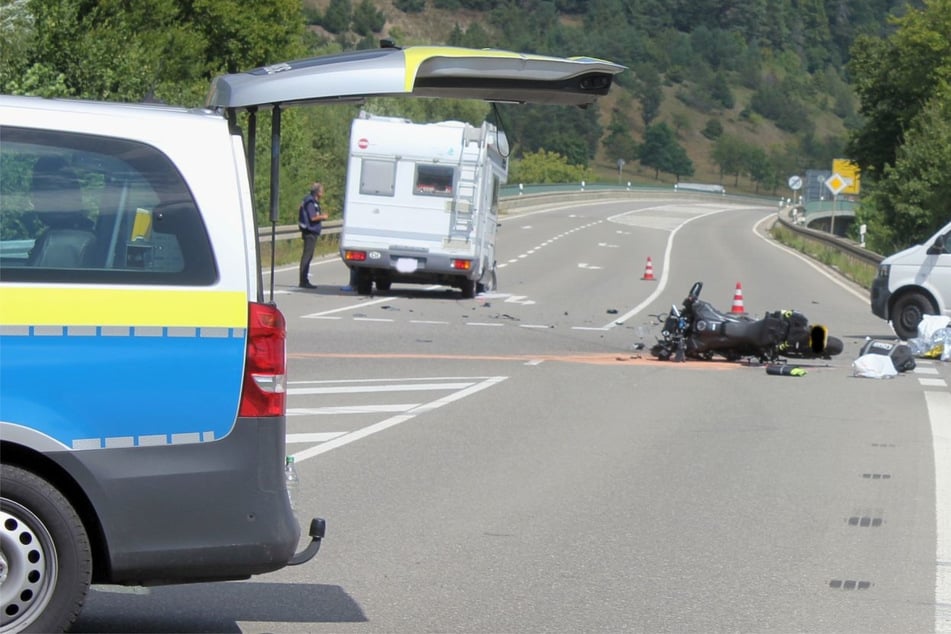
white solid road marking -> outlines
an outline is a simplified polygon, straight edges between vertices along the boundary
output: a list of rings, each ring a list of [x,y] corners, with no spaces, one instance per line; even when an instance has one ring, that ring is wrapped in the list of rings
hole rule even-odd
[[[299,462],[333,450],[392,427],[412,419],[419,414],[428,412],[471,395],[500,383],[509,377],[497,376],[487,378],[475,384],[469,383],[467,387],[437,400],[419,405],[406,413],[391,417],[380,422],[345,434],[317,445],[293,454],[295,461]],[[376,386],[380,388],[390,387],[412,389],[416,385],[405,385],[403,386]]]
[[[452,390],[468,388],[474,384],[470,382],[440,383],[418,383],[375,385],[347,385],[328,387],[291,388],[286,391],[288,395],[342,394],[381,392]]]
[[[856,298],[867,304],[869,300],[867,292],[864,294],[857,291],[851,286],[841,281],[839,277],[828,272],[825,266],[816,263],[813,259],[806,256],[800,252],[784,245],[775,240],[771,240],[759,233],[757,229],[761,223],[777,215],[773,213],[754,224],[753,229],[754,234],[769,245],[784,251],[796,257],[821,274],[838,286]]]
[[[358,310],[370,306],[383,303],[390,303],[398,301],[404,298],[398,297],[385,297],[376,299],[362,299],[350,305],[324,311],[302,315],[301,318],[326,318],[327,315],[347,311]],[[440,285],[433,285],[422,289],[428,291],[444,288]]]
[[[725,208],[717,208],[701,214],[687,218],[669,232],[666,244],[660,276],[653,292],[642,302],[624,314],[604,325],[602,329],[608,330],[627,321],[638,314],[656,300],[666,288],[671,258],[673,240],[679,230],[691,222],[698,219],[729,211],[734,211],[737,207],[727,207]],[[673,205],[663,205],[656,207],[649,207],[621,213],[611,217],[608,220],[657,209],[664,209]]]
[[[951,632],[951,392],[926,391],[925,398],[931,424],[935,471],[936,548],[935,611],[935,632],[946,633]]]
[[[313,433],[287,434],[286,437],[286,443],[293,444],[321,442],[326,442],[345,434],[348,432],[315,432]]]
[[[408,403],[406,404],[366,405],[362,406],[333,406],[313,408],[288,408],[286,415],[291,416],[335,415],[403,412],[419,405],[419,403]]]

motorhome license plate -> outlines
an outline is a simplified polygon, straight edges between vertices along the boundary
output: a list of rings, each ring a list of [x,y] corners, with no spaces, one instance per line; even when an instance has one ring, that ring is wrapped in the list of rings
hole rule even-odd
[[[411,273],[422,267],[416,258],[407,258],[398,258],[396,262],[396,270],[402,273]]]

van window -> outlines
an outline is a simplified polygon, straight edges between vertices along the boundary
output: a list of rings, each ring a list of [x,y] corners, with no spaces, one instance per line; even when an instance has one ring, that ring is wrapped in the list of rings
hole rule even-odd
[[[455,169],[450,166],[446,166],[426,164],[416,164],[416,178],[415,182],[414,193],[418,195],[430,195],[451,197],[453,188]]]
[[[360,193],[365,195],[394,196],[396,166],[396,162],[373,159],[362,159],[360,185]]]
[[[217,281],[217,271],[205,226],[185,181],[168,158],[152,146],[115,138],[4,126],[0,132],[3,139],[0,149],[4,178],[0,188],[0,280],[7,282],[27,281],[77,283],[208,285]]]

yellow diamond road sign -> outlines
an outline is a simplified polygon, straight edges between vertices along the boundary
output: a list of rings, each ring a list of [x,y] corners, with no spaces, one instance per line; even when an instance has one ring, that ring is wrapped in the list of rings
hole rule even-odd
[[[837,173],[833,173],[824,183],[827,188],[835,195],[837,195],[852,184],[852,179],[847,178],[842,176]]]

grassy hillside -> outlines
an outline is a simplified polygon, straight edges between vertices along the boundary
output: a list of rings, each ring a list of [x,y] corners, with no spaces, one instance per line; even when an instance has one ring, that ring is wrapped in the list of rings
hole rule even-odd
[[[750,101],[751,93],[749,89],[734,87],[735,105],[732,109],[706,113],[688,107],[676,97],[680,85],[663,87],[664,99],[656,122],[664,121],[677,132],[677,138],[694,164],[695,174],[686,181],[702,183],[721,183],[719,169],[710,156],[715,143],[701,133],[709,119],[717,119],[723,127],[723,133],[742,139],[746,143],[760,146],[767,150],[796,144],[796,136],[778,129],[775,124],[755,115],[746,119],[740,116]],[[845,135],[844,122],[827,110],[811,104],[810,116],[816,127],[816,138]],[[642,167],[636,162],[629,162],[622,170],[622,179],[638,183],[675,183],[673,175],[660,173],[659,181],[654,179],[654,170]],[[607,157],[602,149],[591,166],[602,180],[618,180],[617,157]],[[602,124],[606,125],[612,108],[616,106],[625,90],[616,86],[608,96],[599,100]],[[755,188],[747,177],[741,176],[737,185],[734,175],[723,175],[722,184],[730,190],[753,192]],[[636,141],[642,137],[644,128],[639,109],[631,119]],[[676,120],[684,124],[678,128],[675,124]],[[789,194],[781,189],[779,195]],[[636,98],[631,102],[637,105]]]
[[[731,86],[735,102],[732,109],[704,112],[688,107],[676,95],[685,89],[685,84],[669,84],[662,87],[664,96],[658,117],[651,123],[666,122],[677,134],[678,141],[694,164],[694,176],[682,179],[692,182],[721,183],[718,166],[710,159],[714,143],[701,133],[710,119],[718,119],[724,133],[765,150],[794,152],[798,142],[795,135],[781,130],[770,121],[754,114],[744,117],[740,115],[749,105],[752,91],[736,85]],[[420,13],[405,13],[395,8],[391,0],[374,0],[374,5],[386,16],[386,23],[378,38],[392,38],[398,45],[440,44],[446,42],[455,26],[464,30],[476,22],[491,33],[491,29],[482,13],[475,11],[451,11],[432,8]],[[602,127],[606,128],[613,110],[620,102],[629,104],[625,113],[635,141],[639,143],[643,139],[644,126],[637,99],[629,95],[623,87],[615,86],[610,95],[599,100],[599,114]],[[816,103],[808,104],[809,116],[815,127],[815,137],[820,140],[830,136],[842,137],[845,131],[842,120],[831,113],[826,96]],[[654,170],[642,167],[637,161],[624,157],[626,162],[621,175],[623,180],[638,183],[675,183],[673,175],[663,173],[655,181]],[[590,165],[598,180],[612,182],[618,181],[617,156],[607,156],[602,147]],[[754,185],[747,176],[724,175],[721,182],[731,191],[754,192]],[[330,4],[330,0],[302,0],[304,6],[324,14]],[[338,37],[317,26],[311,26],[312,31],[322,39],[333,41]],[[597,50],[568,50],[556,52],[565,55],[601,55]],[[580,18],[567,16],[563,21],[578,26]],[[351,45],[361,38],[351,33],[346,36]],[[782,195],[788,193],[783,186],[775,192],[758,192]],[[785,182],[787,174],[780,174],[780,181]],[[359,0],[352,0],[355,7]]]

